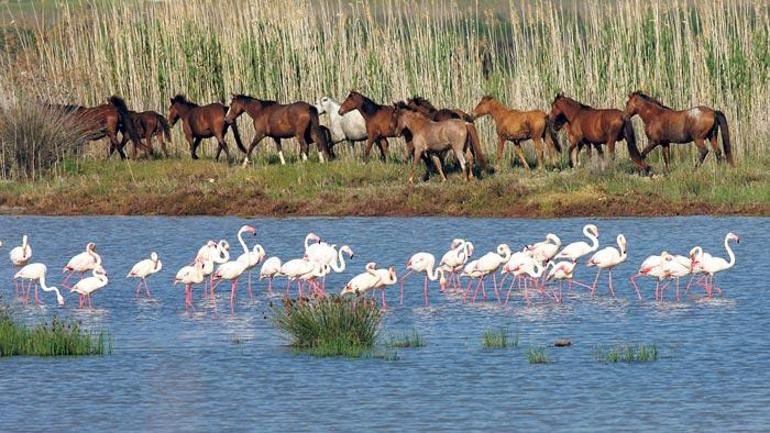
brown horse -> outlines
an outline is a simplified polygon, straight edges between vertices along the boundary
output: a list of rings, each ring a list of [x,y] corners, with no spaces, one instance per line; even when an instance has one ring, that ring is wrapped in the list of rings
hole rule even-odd
[[[427,99],[417,96],[413,96],[412,98],[408,98],[406,104],[408,108],[421,113],[433,121],[440,121],[454,119],[462,119],[469,123],[474,137],[471,149],[475,160],[480,164],[481,168],[485,170],[487,165],[486,160],[480,147],[480,142],[478,138],[478,134],[475,126],[473,117],[468,113],[461,110],[448,108],[438,109]],[[411,146],[411,142],[407,143]]]
[[[294,137],[299,142],[301,157],[306,161],[310,143],[315,143],[318,149],[319,159],[323,162],[330,157],[327,136],[321,128],[317,109],[312,105],[305,102],[296,102],[289,104],[280,104],[274,101],[261,100],[245,95],[239,95],[233,94],[229,111],[225,119],[228,123],[235,124],[236,119],[245,111],[252,118],[255,131],[255,135],[248,149],[243,165],[247,164],[254,148],[266,136],[272,137],[276,144],[281,162],[285,165],[285,161],[282,150],[281,139]]]
[[[367,132],[367,142],[364,154],[364,160],[367,161],[374,143],[378,144],[381,154],[381,158],[384,162],[388,153],[388,137],[395,137],[399,135],[397,131],[397,123],[395,115],[396,110],[394,106],[384,105],[380,105],[360,93],[352,90],[341,105],[338,114],[343,115],[356,109],[360,111],[365,120]]]
[[[465,151],[470,149],[472,137],[469,123],[460,119],[452,119],[436,122],[427,118],[422,114],[409,109],[397,108],[396,114],[398,131],[409,130],[411,134],[413,147],[413,165],[408,181],[413,184],[416,168],[420,161],[425,159],[427,164],[427,156],[431,157],[443,181],[447,181],[442,165],[440,155],[451,150],[460,164],[462,173],[466,181],[470,179],[473,163],[472,158],[466,164]]]
[[[168,153],[166,141],[171,141],[171,137],[170,126],[164,116],[159,113],[150,110],[150,111],[139,112],[129,111],[129,114],[133,121],[134,127],[138,135],[145,140],[145,156],[153,155],[152,138],[157,136],[165,157],[168,157]],[[123,134],[123,138],[121,142],[121,146],[125,145],[128,138],[126,134]],[[136,158],[137,154],[137,146],[133,147],[133,157]]]
[[[230,153],[224,137],[231,126],[238,148],[244,153],[246,153],[235,122],[231,125],[224,120],[229,108],[220,103],[213,103],[202,106],[190,101],[183,95],[177,95],[170,99],[171,103],[169,110],[168,120],[172,128],[178,120],[182,120],[184,135],[190,146],[192,159],[200,159],[197,155],[197,149],[202,139],[215,137],[219,145],[215,159],[218,160],[222,151],[226,153],[226,158],[230,161]]]
[[[566,123],[570,145],[569,150],[569,166],[574,167],[573,152],[578,146],[591,145],[597,146],[605,143],[612,159],[614,159],[616,142],[625,139],[630,157],[646,174],[651,169],[642,159],[637,148],[634,131],[630,120],[624,118],[622,111],[615,109],[596,109],[558,93],[552,103],[552,107],[549,118],[553,125],[562,125]]]
[[[698,148],[700,155],[695,167],[702,164],[708,153],[708,149],[705,140],[709,139],[718,163],[722,161],[722,155],[718,145],[718,133],[721,129],[724,152],[728,162],[734,166],[727,120],[723,112],[704,106],[699,106],[680,111],[674,110],[666,106],[659,101],[639,91],[630,94],[624,111],[624,117],[630,120],[634,115],[639,115],[645,124],[645,131],[650,143],[642,150],[641,157],[645,158],[656,146],[662,146],[665,168],[669,170],[670,158],[670,144],[688,143],[694,142]]]
[[[75,105],[45,104],[51,108],[73,114],[76,121],[82,125],[83,130],[89,132],[89,140],[94,141],[107,137],[110,143],[109,156],[117,151],[122,159],[127,158],[123,149],[126,140],[118,141],[117,133],[128,134],[135,148],[143,146],[130,118],[130,114],[124,100],[117,96],[111,96],[106,104],[93,107],[87,107]]]
[[[490,95],[483,97],[471,113],[474,118],[482,117],[486,115],[491,115],[495,122],[498,139],[496,158],[498,164],[500,164],[503,153],[505,143],[511,140],[514,144],[516,153],[522,165],[528,170],[530,169],[521,146],[522,141],[531,139],[534,143],[537,160],[537,169],[543,169],[544,140],[548,148],[552,165],[557,157],[557,152],[562,152],[558,139],[547,114],[541,110],[521,111],[510,109]]]

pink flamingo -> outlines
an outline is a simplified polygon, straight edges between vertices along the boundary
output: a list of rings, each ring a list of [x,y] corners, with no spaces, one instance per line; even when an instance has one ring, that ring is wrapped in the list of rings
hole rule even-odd
[[[153,297],[146,281],[147,278],[158,272],[162,269],[162,263],[157,253],[152,251],[149,259],[145,259],[138,262],[134,265],[129,273],[128,272],[127,278],[138,278],[139,281],[136,287],[136,295],[138,296],[141,290],[142,283],[144,285],[145,291],[148,298]]]
[[[478,278],[479,280],[471,302],[474,302],[479,290],[482,290],[482,295],[484,295],[484,279],[491,274],[493,279],[493,285],[498,303],[501,302],[496,280],[496,271],[509,260],[512,254],[510,247],[506,244],[499,244],[495,252],[489,252],[477,260],[473,261],[473,265],[469,270],[467,264],[464,273],[472,278]],[[467,298],[470,285],[463,298]]]
[[[183,283],[185,286],[185,310],[189,309],[193,307],[192,292],[192,286],[196,284],[200,284],[204,282],[206,278],[204,274],[204,267],[205,265],[203,257],[198,257],[192,266],[188,265],[180,268],[175,277],[174,284]],[[207,292],[207,290],[205,286],[202,291]]]
[[[85,251],[73,256],[64,267],[62,272],[66,274],[65,278],[61,283],[62,286],[67,287],[67,283],[74,273],[78,272],[82,279],[83,273],[94,270],[96,267],[101,265],[102,261],[100,255],[96,253],[96,244],[92,242],[87,243]]]
[[[598,251],[591,257],[587,263],[588,268],[594,266],[598,268],[597,274],[591,289],[592,298],[594,296],[600,275],[603,269],[608,269],[608,287],[611,294],[614,298],[615,294],[612,282],[612,270],[627,259],[627,243],[624,235],[620,234],[616,238],[618,247],[606,247]]]
[[[434,281],[439,280],[440,290],[445,290],[447,282],[445,277],[445,273],[443,269],[439,267],[435,267],[435,258],[432,254],[425,252],[418,252],[411,256],[406,265],[407,273],[401,278],[400,295],[400,303],[403,304],[404,287],[407,277],[413,273],[425,273],[423,287],[425,307],[429,305],[428,286],[428,281]]]
[[[64,299],[57,287],[47,287],[45,279],[48,267],[41,263],[32,263],[21,268],[14,276],[14,280],[28,280],[30,285],[35,281],[35,304],[40,304],[41,302],[38,295],[38,283],[45,292],[53,291],[55,293],[58,305],[64,305]],[[24,297],[24,302],[28,303],[28,288]]]
[[[269,257],[263,264],[260,271],[259,278],[261,280],[267,277],[268,281],[268,288],[267,286],[268,293],[272,293],[272,289],[273,283],[274,278],[278,276],[283,276],[280,274],[282,265],[281,259],[277,257]]]
[[[90,308],[92,307],[91,295],[108,284],[107,273],[101,265],[97,265],[92,271],[93,276],[82,279],[72,287],[71,292],[78,293],[80,298],[79,301],[79,307],[82,308],[86,305]]]
[[[557,254],[552,259],[566,259],[575,262],[582,257],[597,250],[599,246],[598,238],[599,234],[598,228],[593,224],[586,224],[583,229],[583,234],[591,241],[591,245],[583,241],[574,242],[566,246]]]
[[[703,288],[706,290],[707,297],[711,298],[715,288],[720,294],[722,290],[714,285],[714,278],[716,273],[724,271],[733,267],[736,262],[736,257],[730,245],[730,241],[735,241],[737,245],[740,241],[740,237],[730,231],[725,237],[724,242],[724,246],[728,254],[729,260],[719,257],[708,257],[702,255],[694,260],[693,267],[697,267],[702,273],[706,274],[707,278]]]

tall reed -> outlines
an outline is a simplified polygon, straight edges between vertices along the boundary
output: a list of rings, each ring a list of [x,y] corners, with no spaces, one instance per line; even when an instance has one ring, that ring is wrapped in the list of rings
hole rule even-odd
[[[228,100],[230,91],[250,93],[264,99],[312,101],[325,94],[343,99],[350,89],[357,89],[377,100],[388,102],[419,93],[438,104],[470,110],[484,93],[496,95],[512,107],[548,109],[555,93],[559,90],[597,107],[623,107],[628,91],[643,89],[675,108],[703,104],[717,107],[727,113],[739,158],[767,151],[770,146],[770,123],[765,101],[770,100],[770,4],[748,0],[717,2],[709,0],[637,0],[564,2],[552,0],[497,2],[490,8],[485,2],[384,0],[380,2],[350,2],[322,0],[125,1],[92,2],[86,0],[60,3],[57,20],[35,29],[17,28],[17,38],[1,55],[4,72],[0,87],[6,95],[24,91],[61,101],[92,105],[115,93],[126,96],[132,107],[165,111],[170,96],[180,91],[201,102]],[[492,121],[486,119],[479,122],[485,148],[491,149],[494,142]],[[696,153],[683,147],[674,156],[692,161]],[[176,144],[184,142],[177,131]]]
[[[103,355],[111,353],[111,342],[108,332],[89,332],[82,329],[78,323],[70,322],[55,318],[48,323],[34,326],[26,326],[15,321],[7,311],[0,311],[0,357],[17,356],[63,356],[86,355]]]

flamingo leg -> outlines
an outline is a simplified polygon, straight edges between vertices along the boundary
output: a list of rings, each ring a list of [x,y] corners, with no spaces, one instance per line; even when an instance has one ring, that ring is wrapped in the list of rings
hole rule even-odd
[[[423,289],[424,293],[424,304],[426,307],[429,306],[428,289],[428,280],[427,273],[424,279],[424,285]]]
[[[254,298],[254,296],[252,288],[252,273],[250,270],[248,273],[248,281],[247,286],[249,295],[251,300],[255,299]]]
[[[591,293],[593,299],[595,294],[595,293],[600,275],[602,271],[602,270],[600,267],[596,275],[594,282],[591,287]]]
[[[610,293],[613,298],[615,297],[615,292],[613,286],[612,273],[612,269],[610,268],[608,272],[608,285]]]
[[[477,286],[475,290],[472,298],[471,303],[474,303],[478,294],[479,290],[482,288],[483,282],[484,277],[481,277],[478,282]]]
[[[382,299],[381,297],[382,307],[383,309],[387,309],[388,308],[387,305],[384,287],[382,290],[381,288],[381,293]]]
[[[147,282],[146,278],[142,278],[142,281],[144,285],[146,294],[148,299],[150,299],[152,298],[152,294],[148,285]]]
[[[639,288],[638,284],[636,282],[636,278],[641,275],[640,274],[636,274],[630,278],[630,281],[635,290],[636,293],[639,300],[640,301],[642,301],[642,297]]]
[[[500,294],[497,285],[496,279],[496,275],[497,274],[493,273],[493,286],[496,297],[497,302],[499,305],[501,301],[500,297]]]
[[[35,290],[34,292],[35,296],[35,303],[36,305],[40,305],[41,303],[38,293],[38,285],[37,282],[34,286]]]
[[[473,281],[472,278],[469,278],[468,280],[468,284],[463,297],[463,302],[465,303],[467,299],[467,298],[470,293],[472,282]]]
[[[404,291],[404,287],[407,277],[408,277],[412,274],[412,270],[411,269],[401,278],[400,291],[400,304],[403,305]]]

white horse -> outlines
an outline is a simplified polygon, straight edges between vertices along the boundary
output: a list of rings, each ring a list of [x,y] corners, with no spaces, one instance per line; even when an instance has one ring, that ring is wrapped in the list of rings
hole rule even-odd
[[[366,124],[363,116],[358,110],[354,110],[343,115],[339,114],[340,104],[332,98],[324,95],[315,105],[319,114],[328,113],[330,121],[329,129],[331,133],[331,137],[332,145],[346,140],[350,141],[351,145],[355,142],[366,140],[367,138]]]

